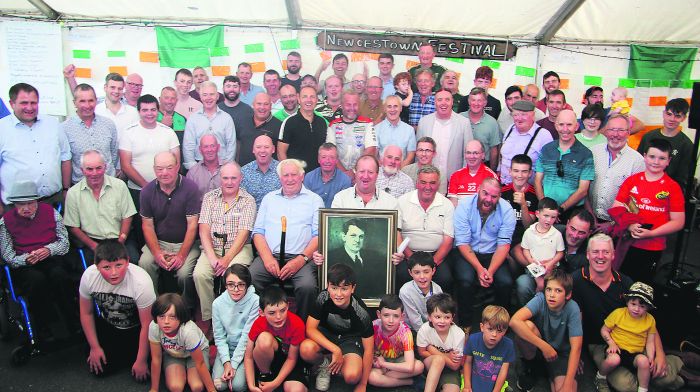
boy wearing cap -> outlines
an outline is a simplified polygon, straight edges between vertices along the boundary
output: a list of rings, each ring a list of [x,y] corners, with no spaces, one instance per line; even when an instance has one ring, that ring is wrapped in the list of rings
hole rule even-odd
[[[623,366],[633,371],[636,366],[639,385],[638,392],[648,392],[649,383],[655,355],[655,342],[656,326],[654,317],[647,311],[653,307],[653,287],[641,282],[635,282],[625,295],[627,306],[613,311],[605,320],[601,331],[601,335],[608,345],[607,356],[599,370],[598,378],[603,378],[618,366]]]

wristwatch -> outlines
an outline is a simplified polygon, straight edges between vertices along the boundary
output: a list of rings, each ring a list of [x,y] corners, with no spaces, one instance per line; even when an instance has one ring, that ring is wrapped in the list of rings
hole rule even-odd
[[[304,254],[300,254],[304,260],[306,264],[307,263],[310,261],[309,257],[308,257]]]

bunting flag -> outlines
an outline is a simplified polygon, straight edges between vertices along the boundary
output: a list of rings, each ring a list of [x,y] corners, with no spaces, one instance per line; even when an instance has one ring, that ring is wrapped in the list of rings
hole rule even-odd
[[[212,64],[210,60],[211,53],[218,54],[222,47],[224,47],[224,30],[223,26],[214,26],[204,30],[196,31],[180,31],[175,29],[159,26],[154,27],[156,31],[158,50],[158,54],[161,67],[182,68],[192,68],[197,66],[208,67]]]
[[[630,58],[628,72],[628,78],[633,79],[644,79],[664,81],[675,80],[685,80],[689,79],[694,61],[697,53],[697,48],[667,47],[636,45],[630,45]]]

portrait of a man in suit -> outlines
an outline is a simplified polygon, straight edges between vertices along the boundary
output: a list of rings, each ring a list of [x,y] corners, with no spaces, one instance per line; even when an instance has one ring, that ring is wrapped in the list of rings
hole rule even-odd
[[[362,220],[350,218],[344,221],[342,227],[342,233],[340,234],[341,246],[330,249],[328,255],[329,266],[340,263],[348,265],[353,268],[358,277],[358,283],[354,294],[361,298],[379,298],[386,293],[386,272],[387,255],[364,246],[366,240],[371,233]]]

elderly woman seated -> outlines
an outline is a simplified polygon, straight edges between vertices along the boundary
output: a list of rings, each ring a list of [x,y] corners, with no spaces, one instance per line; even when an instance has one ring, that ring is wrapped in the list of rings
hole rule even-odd
[[[68,234],[60,215],[51,205],[39,202],[36,185],[30,181],[20,181],[15,183],[8,198],[15,208],[9,209],[0,220],[0,253],[4,262],[10,267],[15,290],[26,298],[40,338],[47,338],[50,330],[55,335],[62,330],[54,328],[62,322],[66,322],[68,326],[77,326],[77,308],[73,300],[76,290],[69,277],[63,257],[69,250]]]

